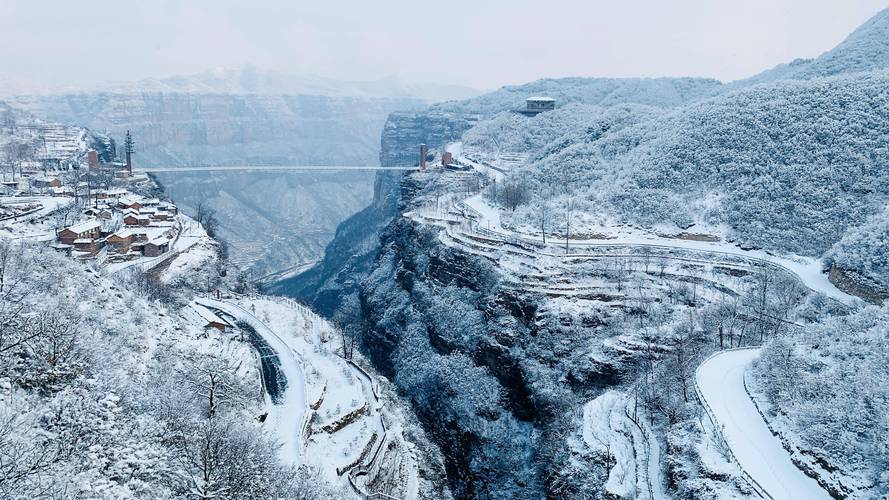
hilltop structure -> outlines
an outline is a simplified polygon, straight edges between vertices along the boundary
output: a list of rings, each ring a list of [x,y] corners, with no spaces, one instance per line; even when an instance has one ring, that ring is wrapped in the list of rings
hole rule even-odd
[[[534,96],[526,99],[526,108],[523,110],[519,110],[518,112],[527,116],[535,116],[542,112],[555,110],[555,99],[543,96]]]

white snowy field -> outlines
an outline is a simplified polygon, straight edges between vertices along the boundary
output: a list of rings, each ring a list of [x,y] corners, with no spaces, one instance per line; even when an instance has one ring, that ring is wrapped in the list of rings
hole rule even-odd
[[[759,356],[761,348],[748,348],[720,352],[707,360],[697,368],[695,377],[703,399],[709,405],[726,441],[741,467],[775,500],[828,500],[832,497],[813,479],[809,477],[793,464],[788,453],[783,447],[779,438],[772,434],[747,393],[744,384],[744,372],[753,360]]]
[[[0,205],[6,205],[10,206],[30,204],[38,204],[40,208],[20,216],[0,222],[0,236],[22,241],[49,241],[55,238],[55,228],[48,217],[57,211],[74,203],[73,198],[61,197],[37,196],[30,196],[26,197],[0,197]]]

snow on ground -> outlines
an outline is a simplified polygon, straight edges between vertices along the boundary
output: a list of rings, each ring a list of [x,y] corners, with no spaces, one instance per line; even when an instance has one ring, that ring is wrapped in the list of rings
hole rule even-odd
[[[673,237],[626,226],[602,228],[603,234],[598,239],[571,239],[569,247],[573,254],[602,247],[623,246],[684,249],[743,257],[779,266],[794,274],[810,289],[845,303],[853,303],[860,300],[840,290],[829,281],[827,274],[823,272],[824,266],[820,259],[791,255],[776,256],[761,250],[745,250],[730,242],[721,241],[703,241]],[[503,227],[499,208],[491,205],[479,193],[465,199],[457,205],[467,206],[476,218],[475,223],[470,225],[470,233],[477,231],[487,232],[487,236],[498,236],[504,239],[515,239],[540,245],[543,241],[539,234],[512,231]],[[558,240],[548,239],[552,247]],[[430,216],[423,211],[422,216]]]
[[[502,180],[506,175],[506,170],[501,166],[496,166],[492,163],[498,163],[496,158],[491,158],[478,152],[474,152],[468,155],[464,150],[462,141],[449,145],[447,150],[452,152],[458,163],[470,166],[477,171],[498,181]],[[457,154],[453,151],[459,151]]]
[[[659,444],[640,415],[638,424],[629,417],[633,405],[628,395],[622,392],[610,390],[584,405],[581,435],[587,448],[603,456],[608,463],[609,473],[605,487],[607,492],[615,498],[650,499],[659,500],[665,498],[660,477],[660,451]]]
[[[481,192],[463,201],[463,203],[471,208],[479,217],[478,223],[480,227],[493,231],[500,232],[505,231],[501,226],[500,214],[499,209],[488,204],[483,198]]]
[[[339,332],[329,323],[306,308],[290,300],[260,296],[234,299],[242,310],[250,310],[253,316],[268,326],[300,361],[305,376],[307,413],[307,438],[304,443],[303,459],[305,463],[316,466],[329,481],[348,483],[349,473],[337,474],[337,469],[341,470],[360,461],[362,465],[366,465],[375,450],[380,449],[379,455],[369,475],[356,478],[360,487],[395,495],[401,498],[416,498],[418,493],[418,464],[411,449],[413,445],[402,437],[402,422],[378,400],[378,382],[344,360],[337,351],[342,348],[342,339]],[[331,432],[323,428],[366,406],[366,412],[338,430]],[[390,428],[383,430],[383,419],[389,421]],[[364,364],[357,352],[355,361]],[[369,480],[373,481],[373,487],[366,486]],[[373,446],[367,447],[373,438]],[[360,457],[366,449],[367,455]]]
[[[25,197],[0,197],[0,205],[9,206],[39,204],[40,209],[16,218],[0,221],[0,236],[18,240],[47,241],[53,240],[55,236],[55,225],[47,218],[56,211],[74,203],[73,198],[63,197],[33,196]]]
[[[219,310],[248,324],[277,352],[281,368],[287,380],[282,404],[272,404],[268,395],[266,396],[269,413],[266,423],[278,437],[282,444],[280,452],[282,458],[286,463],[297,464],[302,463],[302,429],[307,407],[305,396],[305,383],[300,361],[287,342],[267,325],[258,319],[249,311],[234,303],[206,298],[196,298],[195,302],[212,309]]]
[[[299,358],[304,368],[308,396],[307,404],[315,404],[322,400],[312,419],[312,434],[304,444],[306,462],[318,466],[330,481],[341,480],[335,471],[352,463],[358,458],[374,431],[381,435],[381,429],[376,428],[372,419],[363,417],[333,433],[323,432],[323,428],[366,404],[370,406],[361,380],[353,368],[333,352],[340,342],[338,335],[331,325],[311,312],[299,310],[290,303],[262,298],[242,298],[240,303],[244,309],[255,310],[255,315],[277,333],[289,350]]]
[[[831,496],[814,481],[793,464],[788,453],[783,447],[779,438],[771,433],[746,391],[744,384],[744,372],[749,365],[760,353],[760,348],[749,348],[721,352],[709,358],[696,370],[696,381],[705,403],[709,405],[726,441],[741,467],[767,492],[776,500],[819,499],[829,500]]]
[[[202,238],[193,246],[175,256],[166,269],[164,269],[159,278],[162,283],[169,283],[177,277],[186,275],[192,270],[200,267],[203,263],[216,258],[217,254],[216,246],[210,238]]]
[[[143,271],[151,269],[173,256],[186,252],[201,241],[209,242],[209,238],[202,226],[195,220],[183,214],[177,214],[175,225],[164,225],[158,224],[142,228],[149,233],[149,239],[157,238],[174,226],[177,231],[168,251],[161,255],[154,257],[140,257],[129,261],[110,263],[103,267],[106,273],[116,273],[128,268],[137,267]]]
[[[611,465],[606,488],[607,492],[619,498],[635,498],[639,495],[636,489],[636,470],[633,443],[622,431],[626,418],[623,413],[626,401],[624,395],[615,391],[608,391],[585,405],[583,411],[583,438],[589,448],[604,454]]]

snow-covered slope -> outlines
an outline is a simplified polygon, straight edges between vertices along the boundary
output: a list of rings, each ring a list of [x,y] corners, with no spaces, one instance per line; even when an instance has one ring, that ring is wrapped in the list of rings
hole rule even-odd
[[[889,69],[889,8],[877,14],[858,28],[836,47],[814,59],[808,60],[797,60],[790,63],[781,65],[745,80],[734,83],[738,85],[748,85],[762,82],[787,79],[805,79],[876,70]]]

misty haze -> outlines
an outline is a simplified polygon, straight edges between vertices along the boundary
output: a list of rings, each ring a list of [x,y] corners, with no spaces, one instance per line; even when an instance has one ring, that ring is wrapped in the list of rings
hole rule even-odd
[[[204,0],[38,2],[0,0],[0,476],[0,499],[621,499],[889,499],[889,1],[634,2],[454,1],[445,4]]]

